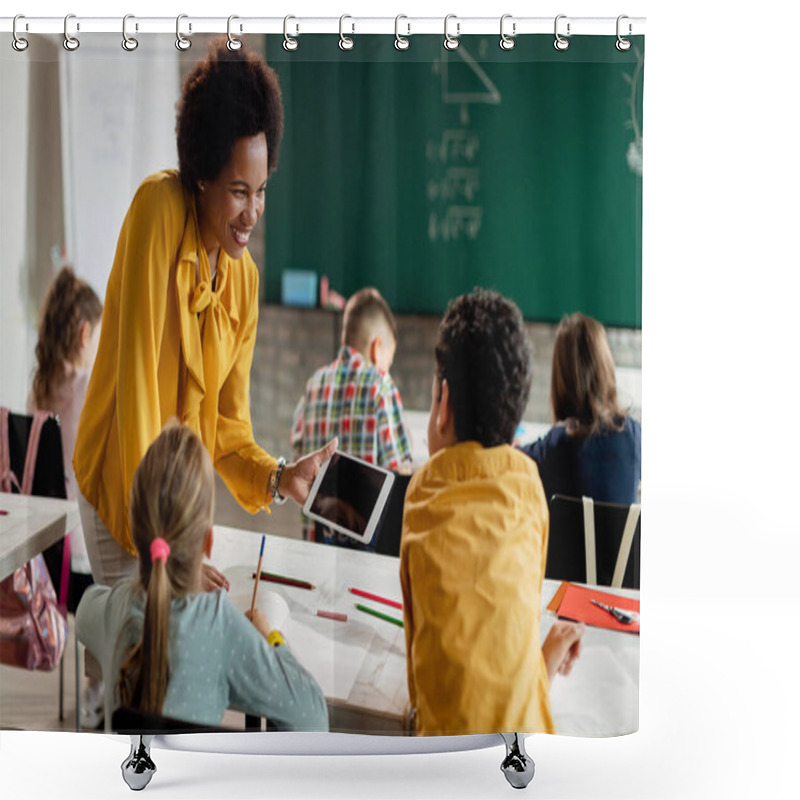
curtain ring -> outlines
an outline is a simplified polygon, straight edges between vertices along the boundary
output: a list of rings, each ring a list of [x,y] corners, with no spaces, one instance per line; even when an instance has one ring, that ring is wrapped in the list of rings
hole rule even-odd
[[[619,52],[624,52],[630,49],[631,45],[631,41],[628,39],[621,36],[620,31],[620,24],[623,19],[629,19],[628,15],[621,15],[617,18],[616,27],[616,32],[617,40],[615,45]],[[628,34],[631,35],[632,31],[632,26],[629,22],[628,28],[629,28]]]
[[[559,35],[558,28],[560,19],[566,19],[568,15],[560,14],[555,17],[554,30],[555,39],[554,44],[555,49],[561,51],[565,51],[569,48],[570,44],[569,40]],[[570,36],[570,24],[568,21],[567,26],[567,36]]]
[[[352,38],[344,36],[343,31],[343,24],[345,19],[352,19],[351,15],[345,14],[340,17],[339,26],[339,36],[340,34],[339,47],[344,51],[348,51],[354,48],[354,41]],[[356,31],[354,22],[352,25],[352,32]]]
[[[188,18],[188,14],[178,14],[176,21],[176,37],[175,46],[180,51],[185,51],[189,49],[192,43],[190,39],[183,36],[180,30],[180,25],[181,19]],[[191,33],[191,22],[189,28]]]
[[[239,19],[239,17],[235,15],[231,15],[228,19],[227,26],[227,36],[228,40],[226,45],[229,51],[234,52],[240,50],[243,44],[242,41],[231,34],[231,22],[235,19]]]
[[[406,15],[402,14],[396,17],[395,22],[395,39],[394,46],[399,51],[406,51],[410,46],[410,39],[399,35],[399,21],[402,19],[408,19]],[[407,36],[410,36],[410,23],[407,23]]]
[[[72,52],[72,51],[77,50],[80,45],[80,41],[76,38],[70,35],[68,31],[68,24],[70,19],[75,18],[76,14],[66,14],[64,21],[64,39],[62,44],[65,50]]]
[[[139,43],[136,38],[128,36],[127,31],[127,20],[135,17],[131,14],[124,15],[122,26],[122,33],[123,37],[121,45],[124,50],[131,52],[137,49]]]
[[[499,45],[502,50],[507,51],[514,49],[516,43],[513,37],[516,36],[516,23],[512,22],[512,32],[511,36],[506,35],[504,31],[504,24],[506,19],[512,18],[512,14],[505,14],[501,17],[500,24],[500,38]]]
[[[283,48],[287,51],[294,51],[298,48],[299,44],[298,40],[289,36],[287,28],[289,20],[293,20],[297,18],[291,15],[287,15],[284,19],[283,31],[284,37]],[[299,33],[299,25],[296,23],[296,34]]]
[[[456,34],[454,37],[448,33],[448,23],[450,19],[457,19],[457,15],[453,14],[449,14],[445,17],[444,26],[444,36],[445,36],[443,44],[444,48],[450,51],[456,50],[459,46],[460,43],[458,37],[460,34],[460,22],[457,21],[456,26]]]
[[[17,32],[17,23],[19,19],[25,19],[24,15],[18,14],[13,18],[12,32],[13,36],[12,45],[13,49],[18,52],[22,52],[27,49],[29,44],[28,40],[19,36]]]

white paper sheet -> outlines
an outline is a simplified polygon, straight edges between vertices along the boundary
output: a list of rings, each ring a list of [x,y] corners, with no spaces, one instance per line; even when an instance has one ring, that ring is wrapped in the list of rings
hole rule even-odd
[[[598,737],[619,735],[636,731],[638,727],[639,696],[638,687],[631,674],[621,665],[619,657],[605,645],[591,645],[584,648],[570,675],[556,677],[550,689],[550,700],[554,715],[555,727],[557,734]]]

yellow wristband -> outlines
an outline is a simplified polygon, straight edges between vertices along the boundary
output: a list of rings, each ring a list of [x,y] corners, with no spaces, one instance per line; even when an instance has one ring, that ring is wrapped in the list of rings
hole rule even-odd
[[[285,645],[285,641],[279,630],[273,629],[266,638],[267,643],[272,646]]]

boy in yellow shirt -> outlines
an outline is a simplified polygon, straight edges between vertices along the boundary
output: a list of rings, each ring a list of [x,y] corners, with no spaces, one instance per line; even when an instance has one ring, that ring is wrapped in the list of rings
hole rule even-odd
[[[412,477],[405,500],[400,556],[409,692],[418,734],[466,734],[504,732],[555,732],[548,700],[549,683],[557,672],[567,674],[579,652],[584,625],[557,622],[543,645],[539,644],[541,593],[547,553],[548,507],[535,463],[510,445],[530,394],[531,353],[521,314],[514,303],[494,292],[478,289],[451,302],[439,327],[428,434],[430,460]]]

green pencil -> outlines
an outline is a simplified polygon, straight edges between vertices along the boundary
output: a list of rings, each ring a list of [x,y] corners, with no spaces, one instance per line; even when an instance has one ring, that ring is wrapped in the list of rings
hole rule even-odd
[[[383,620],[394,624],[403,628],[403,621],[375,610],[362,604],[355,604],[356,608],[361,611],[367,613]]]

